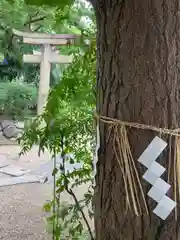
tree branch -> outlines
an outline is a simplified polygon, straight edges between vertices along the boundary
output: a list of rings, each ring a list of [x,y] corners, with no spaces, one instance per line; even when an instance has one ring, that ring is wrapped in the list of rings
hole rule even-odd
[[[41,12],[38,10],[35,14],[31,16],[32,18],[37,17],[37,15]]]
[[[0,25],[0,29],[5,30],[7,29],[4,27],[5,26]]]
[[[60,170],[64,177],[64,186],[67,193],[73,198],[76,205],[76,206],[81,214],[84,221],[87,227],[89,234],[91,238],[91,240],[95,240],[90,226],[83,210],[80,205],[78,200],[75,194],[71,188],[69,188],[68,183],[67,177],[65,171],[65,160],[64,147],[64,143],[62,138],[61,140],[61,144],[60,144],[62,152],[61,151],[62,164],[60,164]]]
[[[33,23],[44,20],[47,16],[43,16],[35,19],[32,19],[28,21],[25,23],[24,22],[24,26],[26,26]]]
[[[91,230],[91,228],[86,217],[84,212],[80,206],[79,202],[75,194],[72,189],[69,189],[68,184],[68,183],[65,173],[65,169],[63,169],[63,166],[62,164],[61,166],[61,170],[62,168],[63,170],[64,181],[65,180],[64,184],[66,192],[73,198],[76,205],[76,206],[81,214],[84,221],[88,229],[89,235],[90,233],[91,240],[95,240],[93,236],[93,234]]]
[[[86,225],[88,229],[89,235],[90,233],[91,240],[95,240],[93,236],[93,234],[91,230],[90,226],[86,217],[84,213],[84,212],[80,206],[75,194],[72,190],[73,189],[69,189],[67,184],[65,184],[65,189],[69,195],[73,197],[74,201],[76,204],[76,205],[82,216],[84,221],[85,221]]]
[[[33,30],[31,29],[34,33],[35,32],[39,30],[42,26],[43,25],[39,25],[38,27]]]

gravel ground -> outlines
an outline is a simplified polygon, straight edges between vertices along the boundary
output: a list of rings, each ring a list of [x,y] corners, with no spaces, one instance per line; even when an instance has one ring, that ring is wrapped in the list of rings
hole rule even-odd
[[[46,232],[45,222],[44,219],[45,215],[42,210],[42,207],[44,203],[52,198],[52,183],[48,184],[24,184],[5,187],[0,187],[0,240],[50,240],[51,238]],[[50,155],[46,153],[40,157],[38,157],[38,150],[35,146],[27,155],[23,156],[19,159],[17,156],[20,151],[20,146],[0,146],[0,154],[8,154],[9,158],[16,162],[22,166],[29,169],[36,169],[42,164],[46,163],[50,159]],[[83,195],[83,194],[87,189],[87,185],[85,185],[75,190],[76,196],[80,199]],[[71,198],[67,195],[62,196],[62,201],[71,201]]]
[[[0,188],[0,239],[5,240],[43,240],[48,239],[47,232],[46,234],[45,228],[44,215],[42,210],[42,206],[45,201],[51,198],[52,186],[49,184],[25,184],[21,185]]]
[[[35,184],[27,184],[17,185],[5,187],[0,187],[0,239],[5,240],[43,240],[50,239],[45,231],[46,227],[45,228],[44,214],[42,210],[42,207],[46,200],[50,200],[52,196],[52,184]],[[31,169],[36,169],[40,164],[45,162],[49,159],[49,155],[47,153],[38,158],[38,156],[36,147],[26,155],[18,159],[18,154],[20,151],[20,146],[0,146],[0,154],[7,154],[9,157],[9,159],[14,159],[13,161],[17,162],[22,166]]]

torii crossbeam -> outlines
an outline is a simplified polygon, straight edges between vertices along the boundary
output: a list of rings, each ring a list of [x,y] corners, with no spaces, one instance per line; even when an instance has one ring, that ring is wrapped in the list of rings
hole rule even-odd
[[[23,61],[26,63],[40,63],[40,74],[39,89],[38,96],[37,111],[38,115],[42,113],[47,100],[48,95],[49,93],[50,79],[51,63],[62,63],[66,64],[71,63],[72,59],[72,56],[67,56],[58,54],[52,50],[52,46],[57,45],[65,45],[69,44],[74,40],[78,37],[77,36],[68,34],[52,34],[24,32],[13,29],[13,33],[17,36],[23,37],[23,42],[25,43],[38,45],[42,45],[41,50],[41,52],[35,52],[34,50],[34,54],[27,54],[23,56]]]

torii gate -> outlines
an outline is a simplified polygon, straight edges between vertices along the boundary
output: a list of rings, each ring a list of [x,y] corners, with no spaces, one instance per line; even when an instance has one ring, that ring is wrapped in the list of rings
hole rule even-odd
[[[52,46],[59,45],[65,45],[70,44],[73,40],[77,39],[75,35],[65,34],[48,34],[44,33],[24,32],[13,29],[13,33],[18,36],[23,37],[23,42],[25,43],[38,45],[42,45],[42,49],[41,52],[34,51],[33,54],[25,54],[23,57],[23,61],[26,63],[40,63],[40,76],[39,89],[38,96],[37,111],[38,115],[42,113],[49,93],[51,63],[62,63],[66,64],[71,63],[72,59],[72,56],[59,55],[58,53],[52,50]]]

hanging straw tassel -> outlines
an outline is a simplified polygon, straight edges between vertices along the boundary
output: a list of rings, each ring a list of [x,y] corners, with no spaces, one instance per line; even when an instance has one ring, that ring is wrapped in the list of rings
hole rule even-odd
[[[175,201],[177,201],[177,194],[178,192],[178,197],[180,197],[180,139],[178,136],[176,139],[176,189],[173,190],[176,192],[176,197]],[[177,207],[176,208],[177,210]]]
[[[168,177],[167,182],[170,183],[171,168],[171,164],[172,150],[172,137],[170,134],[169,139],[169,145],[168,160]]]
[[[174,164],[173,173],[174,178],[173,176],[174,183],[173,181],[174,189],[174,201],[177,202],[177,157],[178,159],[177,154],[177,147],[178,149],[177,141],[177,137],[175,137],[174,142],[174,153],[173,166]],[[175,208],[175,220],[177,220],[177,205]]]
[[[129,163],[131,167],[132,171],[132,176],[134,180],[134,182],[137,181],[137,188],[135,184],[134,186],[135,186],[137,201],[138,201],[139,197],[138,196],[138,186],[141,194],[141,198],[142,197],[145,208],[147,214],[149,214],[146,202],[145,197],[142,186],[140,180],[136,166],[132,155],[129,142],[126,129],[124,126],[125,143],[126,143],[127,152],[129,157]],[[140,210],[141,212],[141,208],[140,206]]]
[[[99,115],[96,113],[94,113],[95,118],[104,123],[109,125],[108,132],[108,140],[110,137],[110,135],[113,136],[113,148],[115,155],[116,159],[121,170],[125,188],[126,198],[127,207],[132,210],[132,207],[136,215],[142,214],[139,198],[139,194],[140,192],[147,214],[149,214],[145,198],[136,166],[132,155],[128,138],[126,128],[130,128],[141,129],[151,131],[157,134],[162,135],[169,135],[169,153],[168,159],[169,157],[168,168],[168,183],[170,180],[171,170],[174,178],[174,193],[175,203],[178,200],[177,193],[180,198],[180,128],[174,129],[160,128],[155,126],[132,122],[121,121],[121,120]],[[175,139],[174,144],[174,154],[173,169],[172,166],[172,160],[171,162],[172,154],[172,137],[176,138]],[[177,208],[174,216],[177,218]]]
[[[139,195],[138,193],[140,192],[146,211],[147,215],[148,214],[148,210],[145,198],[141,184],[138,174],[130,148],[129,142],[125,126],[121,126],[115,125],[113,127],[114,132],[113,147],[115,155],[121,170],[124,182],[126,195],[126,200],[128,207],[132,210],[133,207],[134,213],[138,216],[143,213],[142,212],[141,205],[139,199]]]

